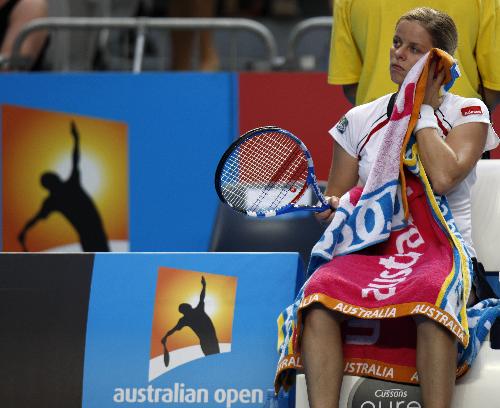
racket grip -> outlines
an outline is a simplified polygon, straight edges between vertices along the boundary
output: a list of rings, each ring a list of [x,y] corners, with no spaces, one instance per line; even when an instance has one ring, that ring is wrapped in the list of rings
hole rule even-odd
[[[316,212],[322,212],[328,210],[336,211],[335,210],[335,209],[331,207],[327,201],[319,200],[318,201],[311,209]]]
[[[318,203],[317,201],[316,206],[324,207],[325,208],[330,207],[329,201],[330,197],[323,196],[319,196]]]
[[[336,208],[332,207],[330,203],[331,197],[329,196],[320,196],[318,201],[317,205],[319,208],[318,210],[319,212],[328,210],[329,209],[333,212],[337,211],[336,210]]]

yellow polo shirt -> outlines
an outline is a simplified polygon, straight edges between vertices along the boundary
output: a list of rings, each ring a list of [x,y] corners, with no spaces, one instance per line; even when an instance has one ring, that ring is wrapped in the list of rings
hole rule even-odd
[[[466,97],[480,97],[478,90],[480,82],[479,72],[485,87],[494,90],[500,90],[500,0],[398,0],[334,0],[333,24],[328,79],[328,83],[341,85],[358,83],[356,98],[356,105],[372,101],[383,95],[397,91],[397,85],[390,80],[389,69],[389,54],[396,23],[400,16],[415,7],[427,6],[443,11],[451,16],[457,27],[459,37],[457,50],[454,56],[457,60],[461,75],[452,88],[452,93]]]

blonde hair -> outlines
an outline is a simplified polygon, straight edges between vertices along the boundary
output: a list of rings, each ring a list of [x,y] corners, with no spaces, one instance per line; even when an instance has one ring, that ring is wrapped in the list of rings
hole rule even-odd
[[[402,21],[416,21],[423,27],[424,27],[431,37],[434,47],[439,48],[453,55],[457,47],[458,41],[458,35],[455,23],[449,15],[441,11],[427,7],[418,7],[409,11],[400,17],[396,25],[396,26]]]

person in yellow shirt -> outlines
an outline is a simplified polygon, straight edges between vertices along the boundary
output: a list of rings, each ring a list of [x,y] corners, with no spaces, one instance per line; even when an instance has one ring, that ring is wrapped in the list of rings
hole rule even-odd
[[[500,100],[500,45],[494,40],[500,38],[500,0],[459,0],[451,2],[447,0],[334,0],[333,23],[328,80],[330,84],[343,85],[344,93],[351,103],[358,105],[372,101],[381,96],[396,91],[396,87],[387,75],[387,50],[391,47],[394,29],[399,16],[415,7],[428,6],[445,12],[450,15],[456,24],[460,40],[455,54],[462,77],[458,78],[454,86],[454,93],[464,97],[483,98],[491,113]]]

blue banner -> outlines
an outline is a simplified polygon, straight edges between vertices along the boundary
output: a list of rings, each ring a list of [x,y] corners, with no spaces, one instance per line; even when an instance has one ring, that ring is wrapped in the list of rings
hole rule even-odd
[[[199,253],[137,254],[97,254],[95,258],[89,307],[84,368],[83,407],[146,406],[177,405],[225,407],[262,406],[267,389],[272,388],[277,359],[276,344],[276,320],[278,312],[288,305],[295,294],[297,277],[302,275],[298,254],[259,254]]]
[[[56,146],[66,158],[72,156],[70,122],[72,118],[81,137],[82,163],[97,157],[88,155],[91,135],[102,134],[85,125],[90,121],[108,121],[124,127],[122,138],[118,142],[109,132],[101,137],[104,148],[95,143],[95,152],[104,152],[110,162],[128,151],[128,174],[122,172],[122,177],[129,182],[128,197],[113,206],[117,211],[129,207],[129,242],[131,251],[208,251],[218,201],[213,186],[214,173],[219,158],[237,133],[237,73],[156,73],[136,75],[127,73],[73,74],[23,74],[7,73],[0,76],[0,108],[8,107],[33,112],[41,111],[47,115],[60,113],[64,119],[63,125],[54,131],[56,122],[31,122],[26,114],[20,122],[16,117],[9,122],[29,125],[31,129],[13,129],[8,138],[19,142],[15,147],[16,166],[6,167],[0,180],[10,180],[11,185],[34,194],[23,194],[25,202],[34,205],[25,211],[31,215],[37,211],[47,193],[40,184],[40,172],[34,167],[34,159],[40,161],[36,152],[55,157],[40,164],[41,170],[53,172],[66,179],[58,167],[58,154],[51,146]],[[27,218],[19,219],[20,227],[4,215],[0,222],[0,228],[10,227],[15,240]],[[30,239],[39,233],[45,237],[51,234],[40,231],[41,223],[26,236],[28,250],[36,250]],[[107,218],[101,204],[97,202],[106,232],[116,220]],[[126,191],[119,182],[103,186],[102,191],[111,194],[120,186],[119,192]],[[84,182],[90,172],[82,169],[84,188],[89,195],[94,197],[91,186]],[[97,181],[102,183],[110,179],[109,173],[95,174]],[[9,186],[4,185],[2,201],[11,200]],[[117,142],[116,149],[109,153],[104,147]],[[32,171],[27,180],[22,179],[26,169]],[[70,228],[69,222],[65,219],[60,226]],[[24,134],[28,134],[34,143],[25,141]],[[105,169],[108,164],[105,160],[100,168]],[[2,117],[3,132],[6,123]]]

